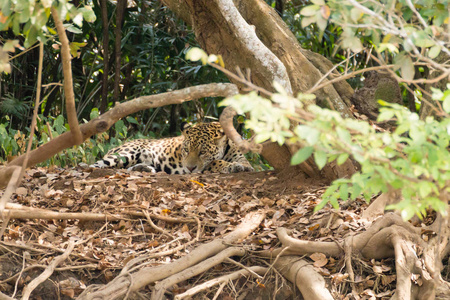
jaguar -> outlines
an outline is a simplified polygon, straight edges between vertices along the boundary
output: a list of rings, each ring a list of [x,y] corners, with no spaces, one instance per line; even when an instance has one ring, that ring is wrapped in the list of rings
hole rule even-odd
[[[218,173],[232,173],[250,171],[254,170],[249,162],[238,148],[225,134],[219,122],[199,123],[193,125],[183,122],[181,125],[181,135],[176,137],[157,139],[138,139],[127,142],[120,146],[112,149],[100,160],[90,166],[96,168],[128,168],[129,170],[144,171],[155,173],[163,171],[169,174],[177,174],[200,173],[207,171]]]

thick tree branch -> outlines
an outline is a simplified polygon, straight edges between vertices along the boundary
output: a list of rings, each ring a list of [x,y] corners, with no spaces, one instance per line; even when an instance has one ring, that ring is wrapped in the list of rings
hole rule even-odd
[[[286,256],[279,259],[275,262],[275,268],[290,281],[295,284],[302,294],[303,299],[314,300],[332,300],[333,298],[328,290],[324,279],[314,268],[310,263],[295,256]]]

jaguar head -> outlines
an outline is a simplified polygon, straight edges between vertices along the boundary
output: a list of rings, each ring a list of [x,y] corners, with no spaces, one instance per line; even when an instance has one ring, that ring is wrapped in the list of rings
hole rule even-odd
[[[184,122],[181,125],[182,134],[184,138],[181,149],[182,160],[185,168],[186,168],[192,173],[200,173],[213,161],[223,157],[227,139],[226,135],[224,133],[222,128],[218,122],[204,123],[198,123],[192,126]]]

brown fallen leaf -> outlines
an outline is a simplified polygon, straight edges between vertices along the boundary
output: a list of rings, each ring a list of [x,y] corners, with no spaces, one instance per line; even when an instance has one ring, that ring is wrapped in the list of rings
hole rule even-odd
[[[326,258],[325,254],[315,252],[317,253],[314,253],[309,256],[314,262],[313,266],[314,265],[316,267],[320,267],[324,266],[328,263],[328,259]]]

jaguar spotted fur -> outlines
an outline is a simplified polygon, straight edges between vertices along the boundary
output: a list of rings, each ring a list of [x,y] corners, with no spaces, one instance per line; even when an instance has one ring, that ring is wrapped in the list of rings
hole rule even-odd
[[[186,123],[181,124],[182,135],[176,137],[160,139],[138,139],[127,142],[120,146],[110,150],[103,158],[90,167],[103,168],[107,167],[128,168],[131,170],[146,171],[155,173],[163,171],[169,174],[176,174],[199,173],[206,171],[222,173],[231,173],[249,171],[253,171],[252,167],[248,161],[233,142],[226,136],[219,122],[213,122],[209,123],[198,123],[192,126]]]

